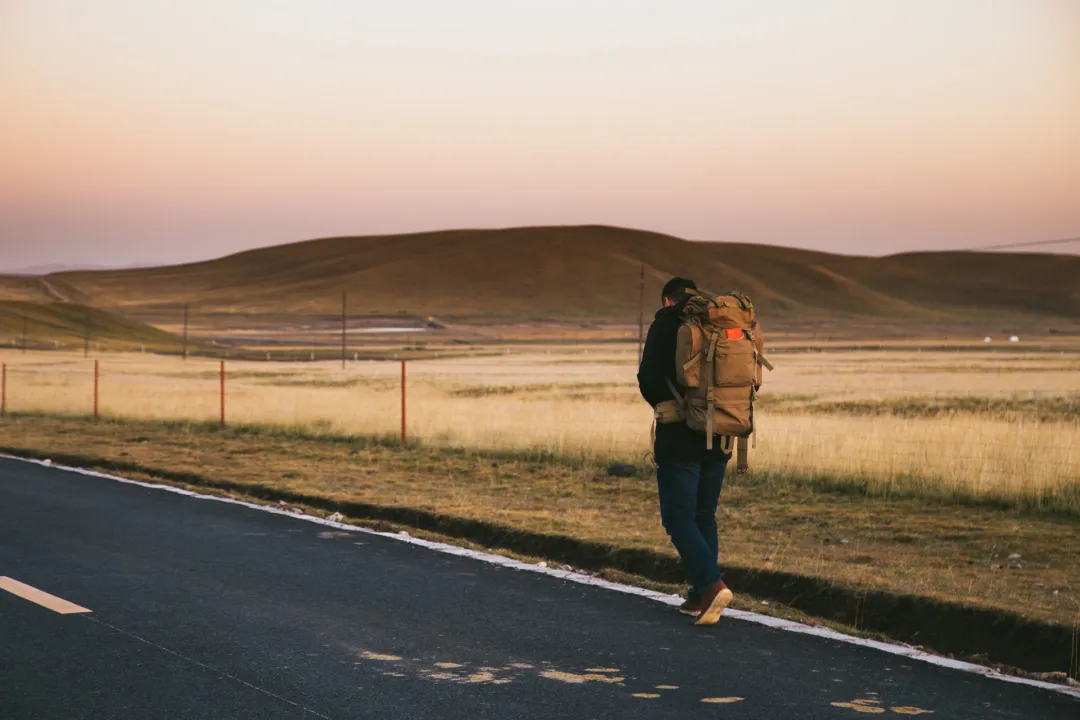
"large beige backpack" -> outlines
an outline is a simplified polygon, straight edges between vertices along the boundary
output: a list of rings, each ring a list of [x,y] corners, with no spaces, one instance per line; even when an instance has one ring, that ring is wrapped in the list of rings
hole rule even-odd
[[[762,367],[773,369],[764,355],[764,339],[751,299],[743,293],[735,291],[719,296],[691,290],[681,317],[682,323],[678,331],[675,366],[677,382],[687,389],[681,398],[675,387],[670,388],[682,407],[686,423],[693,429],[704,432],[706,447],[712,450],[714,435],[721,436],[724,450],[730,452],[736,442],[738,449],[737,472],[747,471],[748,439],[754,430],[754,401],[762,382]]]

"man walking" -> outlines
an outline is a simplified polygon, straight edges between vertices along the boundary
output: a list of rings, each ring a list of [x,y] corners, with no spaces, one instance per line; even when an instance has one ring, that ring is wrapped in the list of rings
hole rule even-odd
[[[686,389],[678,384],[675,371],[677,338],[683,310],[689,297],[688,291],[698,290],[692,280],[676,277],[669,281],[662,290],[663,306],[656,314],[647,336],[638,373],[639,391],[657,413],[654,454],[658,466],[657,481],[662,523],[688,570],[691,589],[679,611],[696,617],[698,625],[714,625],[733,596],[722,580],[718,564],[718,533],[716,511],[730,452],[725,452],[722,442],[714,441],[708,450],[704,433],[695,431],[684,422],[678,398],[684,397]]]

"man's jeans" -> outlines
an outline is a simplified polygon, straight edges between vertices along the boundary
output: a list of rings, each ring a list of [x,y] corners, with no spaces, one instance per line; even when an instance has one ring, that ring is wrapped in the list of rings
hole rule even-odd
[[[716,511],[729,456],[720,456],[720,460],[701,462],[664,462],[658,467],[657,477],[662,524],[672,540],[688,571],[693,593],[700,595],[721,578],[718,566],[718,530],[716,520]]]

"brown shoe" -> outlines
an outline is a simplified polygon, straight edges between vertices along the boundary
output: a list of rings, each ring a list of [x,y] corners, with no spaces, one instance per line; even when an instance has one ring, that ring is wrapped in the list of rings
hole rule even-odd
[[[718,581],[709,588],[702,600],[701,606],[702,610],[696,621],[696,625],[703,626],[714,625],[724,610],[733,598],[733,594],[722,581]]]
[[[677,608],[680,613],[696,617],[702,610],[701,598],[692,593],[687,596],[685,601]]]

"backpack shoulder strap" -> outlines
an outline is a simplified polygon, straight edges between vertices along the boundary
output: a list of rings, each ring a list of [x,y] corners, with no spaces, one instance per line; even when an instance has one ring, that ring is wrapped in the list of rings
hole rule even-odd
[[[686,402],[684,397],[679,392],[677,388],[670,378],[666,377],[664,378],[674,398],[680,406],[685,408]]]

